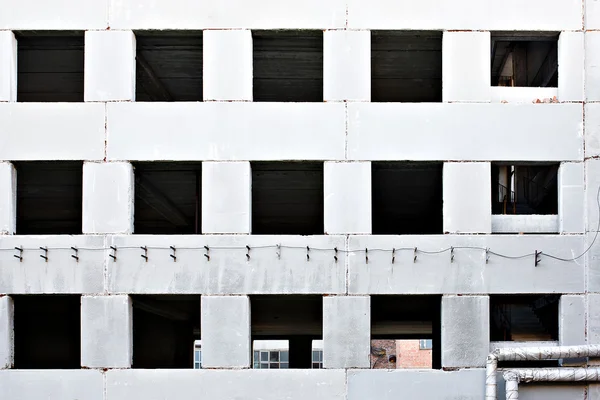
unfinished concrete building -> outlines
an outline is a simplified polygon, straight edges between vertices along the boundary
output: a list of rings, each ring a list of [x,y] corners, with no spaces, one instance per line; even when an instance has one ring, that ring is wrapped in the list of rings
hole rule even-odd
[[[600,344],[600,222],[600,3],[596,0],[368,0],[170,0],[0,0],[0,399],[91,400],[219,400],[259,398],[265,400],[501,399],[520,382],[520,399],[600,400],[595,357],[600,351],[556,352],[550,359],[512,361],[492,355],[501,372],[486,375],[486,357],[497,349]],[[577,382],[527,382],[513,368],[550,368],[557,373],[587,374]],[[411,356],[417,369],[399,369]]]

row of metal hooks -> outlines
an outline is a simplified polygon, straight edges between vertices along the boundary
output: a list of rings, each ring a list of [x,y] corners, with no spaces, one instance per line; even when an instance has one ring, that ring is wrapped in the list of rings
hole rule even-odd
[[[38,256],[48,262],[49,260],[49,251],[48,247],[38,247],[43,252]],[[149,261],[148,246],[139,246],[143,253],[139,255],[147,262]],[[537,267],[541,261],[542,251],[535,250],[534,255],[534,266]],[[174,246],[169,246],[171,253],[169,255],[173,262],[177,262],[177,248]],[[110,257],[115,263],[117,260],[117,246],[110,246]],[[14,249],[19,252],[13,256],[23,262],[23,255],[24,251],[23,247],[15,247]],[[74,253],[70,255],[77,262],[79,262],[79,249],[76,247],[69,247]],[[210,261],[210,247],[206,245],[202,247],[205,251],[203,255],[209,263]],[[391,251],[391,263],[395,264],[396,258],[396,254],[399,249],[393,248]],[[251,260],[251,246],[245,245],[247,262]],[[419,248],[413,247],[413,263],[417,263]],[[450,246],[450,263],[454,263],[455,257],[455,248]],[[281,244],[275,245],[277,259],[281,260]],[[485,261],[488,265],[490,258],[490,248],[485,248]],[[334,253],[333,257],[336,264],[339,260],[338,255],[339,251],[336,247],[332,249]],[[365,263],[369,265],[369,248],[364,248],[365,258]],[[311,248],[306,245],[306,262],[310,261]],[[404,248],[400,250],[408,250]],[[437,254],[442,253],[437,251]]]

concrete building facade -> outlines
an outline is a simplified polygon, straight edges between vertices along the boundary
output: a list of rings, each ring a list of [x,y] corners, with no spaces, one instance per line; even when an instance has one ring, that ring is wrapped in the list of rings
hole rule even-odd
[[[209,0],[0,0],[0,397],[8,399],[153,400],[220,399],[481,399],[484,395],[486,355],[495,348],[507,346],[600,344],[600,241],[595,240],[600,226],[600,4],[595,0],[508,0],[500,4],[489,0],[331,0],[325,1]],[[432,370],[371,370],[371,339],[432,339]],[[600,399],[600,383],[523,384],[521,399]],[[253,370],[253,340],[289,340],[289,371]],[[312,340],[323,340],[323,369],[310,369]],[[202,339],[202,369],[194,369],[193,343]],[[562,364],[593,365],[596,360],[564,360]],[[504,398],[502,380],[499,376],[499,398]]]

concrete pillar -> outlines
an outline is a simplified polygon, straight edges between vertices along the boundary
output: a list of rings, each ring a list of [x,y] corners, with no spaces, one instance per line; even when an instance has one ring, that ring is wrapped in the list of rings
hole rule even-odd
[[[113,296],[82,296],[81,301],[81,366],[92,368],[130,368],[132,364],[132,344],[133,340],[132,327],[132,303],[129,295],[117,295]]]
[[[250,368],[251,364],[250,307],[250,300],[248,296],[201,296],[201,329],[203,368]]]
[[[584,163],[561,163],[558,173],[558,199],[559,233],[583,233],[585,229],[584,222],[584,209],[582,206],[584,203]]]
[[[323,359],[324,368],[338,369],[351,368],[370,368],[371,306],[370,296],[328,296],[323,298],[323,338],[324,342]]]
[[[251,171],[250,162],[244,161],[240,162],[204,162],[202,166],[202,233],[235,234],[249,234],[251,229]]]
[[[585,142],[585,157],[587,158],[600,156],[600,103],[587,103],[584,107],[584,112],[585,118],[584,122]]]
[[[600,101],[600,31],[589,31],[585,33],[585,88],[586,100],[590,102],[593,101]]]
[[[445,162],[443,169],[443,231],[447,233],[491,233],[491,164],[487,162]]]
[[[370,101],[371,97],[371,31],[362,31],[335,30],[324,32],[323,40],[324,50],[323,59],[324,101],[342,101],[346,100],[359,101]]]
[[[85,31],[85,57],[84,98],[85,102],[131,101],[135,100],[136,60],[136,40],[133,31]]]
[[[443,60],[442,64],[443,102],[491,102],[491,89],[490,32],[443,32],[442,53]]]
[[[17,41],[12,31],[0,31],[0,102],[13,102],[17,100]]]
[[[372,230],[371,172],[371,162],[324,162],[324,226],[326,234],[370,234]]]
[[[561,32],[558,42],[558,100],[562,102],[567,101],[584,101],[584,57],[585,53],[584,42],[584,32]]]
[[[204,30],[203,35],[203,96],[205,101],[212,100],[238,100],[253,101],[253,48],[251,30]]]
[[[17,180],[16,170],[11,162],[0,162],[0,188],[3,188],[0,191],[0,235],[5,234],[15,234],[16,230],[16,210]]]
[[[588,332],[587,343],[590,344],[600,344],[600,293],[588,294],[587,327],[587,334]]]
[[[14,364],[14,304],[12,298],[8,296],[2,296],[0,299],[0,369],[12,368]]]
[[[585,30],[600,30],[600,3],[596,0],[585,0]]]
[[[489,350],[490,340],[490,313],[489,296],[464,296],[448,295],[442,297],[442,322],[441,331],[442,367],[447,368],[480,367],[484,367]]]
[[[586,328],[585,297],[582,295],[562,295],[559,302],[559,343],[561,346],[580,345],[586,344]],[[580,365],[585,363],[586,359],[569,360],[561,361],[561,364],[565,366],[570,365]]]
[[[93,162],[84,162],[83,169],[83,234],[133,233],[134,198],[134,175],[131,163],[123,162],[98,163]]]

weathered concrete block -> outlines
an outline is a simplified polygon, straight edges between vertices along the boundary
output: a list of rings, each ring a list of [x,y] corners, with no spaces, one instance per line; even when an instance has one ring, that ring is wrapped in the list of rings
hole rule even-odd
[[[201,296],[201,302],[202,360],[204,368],[249,368],[251,363],[250,356],[252,352],[250,330],[250,300],[248,296]]]
[[[14,364],[14,306],[12,298],[8,296],[2,296],[0,299],[0,369],[12,368]]]
[[[103,372],[98,370],[8,370],[0,371],[0,388],[2,388],[2,397],[6,399],[33,399],[56,400],[74,399],[91,400],[104,400],[104,384]]]
[[[580,163],[562,163],[558,172],[558,193],[559,233],[583,233],[585,230],[585,211],[582,205],[585,203],[584,182],[584,165],[581,161]]]
[[[474,163],[457,163],[445,162],[443,169],[443,231],[451,233],[491,233],[492,226],[491,219],[491,202],[489,198],[491,183],[491,166],[490,162]]]
[[[83,1],[79,0],[62,0],[58,3],[53,1],[45,1],[29,0],[18,2],[10,0],[0,0],[0,7],[3,11],[0,15],[0,29],[5,30],[83,30],[106,29],[108,25],[108,0]]]
[[[598,228],[600,219],[599,210],[600,205],[598,204],[600,200],[600,159],[593,158],[585,160],[585,169],[584,167],[586,185],[585,189],[586,219],[586,232],[595,232]]]
[[[584,112],[585,118],[584,122],[585,140],[585,157],[587,158],[596,156],[600,156],[600,103],[587,103],[584,107]]]
[[[97,163],[92,162],[84,162],[83,171],[83,232],[92,234],[113,233],[133,233],[134,198],[134,176],[132,164],[125,162]]]
[[[585,29],[590,30],[600,30],[600,2],[597,0],[585,0]]]
[[[377,399],[382,400],[410,399],[429,400],[480,399],[484,396],[485,369],[473,369],[449,372],[436,370],[399,370],[348,370],[347,375],[347,400]]]
[[[0,162],[0,188],[3,188],[0,192],[0,235],[5,234],[14,234],[16,231],[16,194],[17,196],[16,170],[12,164],[7,162]]]
[[[251,227],[251,170],[250,163],[246,161],[240,162],[204,162],[202,166],[202,232],[206,234],[215,233],[228,233],[232,234],[241,233],[250,233]]]
[[[348,163],[324,162],[324,225],[326,234],[368,234],[372,233],[371,170],[371,162],[354,162]]]
[[[122,101],[135,101],[136,59],[136,39],[132,31],[85,31],[85,38],[84,101],[89,102]]]
[[[203,92],[204,100],[242,100],[251,101],[253,97],[253,48],[251,30],[205,30],[203,34]]]
[[[443,102],[490,102],[491,77],[491,63],[489,55],[490,51],[490,32],[443,32],[442,51],[443,61],[442,65],[443,97]]]
[[[233,399],[290,400],[346,400],[346,373],[342,370],[199,370],[137,370],[113,370],[106,372],[106,400],[127,400],[131,399],[160,400],[229,400]],[[481,380],[483,385],[483,374]]]
[[[91,368],[130,368],[132,363],[132,303],[130,297],[126,295],[116,296],[82,296],[81,301],[81,366]]]
[[[594,293],[588,294],[587,327],[588,340],[587,341],[588,344],[600,344],[600,294]]]
[[[585,33],[585,83],[586,101],[600,101],[600,31],[589,31]]]
[[[442,296],[442,332],[441,336],[442,366],[451,368],[464,367],[484,367],[489,350],[490,342],[490,316],[489,296]]]
[[[13,32],[9,31],[0,31],[0,102],[9,101],[16,101],[17,95],[17,42]]]
[[[323,298],[323,337],[324,343],[323,362],[324,368],[334,369],[355,368],[370,368],[370,335],[371,323],[370,296],[328,296]]]
[[[371,97],[371,31],[358,31],[336,30],[334,31],[325,31],[323,38],[324,43],[323,66],[324,89],[323,93],[325,101],[341,101],[345,100],[364,101],[370,101]]]
[[[585,55],[584,38],[583,32],[561,32],[558,42],[558,100],[562,102],[565,101],[583,101],[585,97],[584,94],[584,59]]]
[[[98,160],[104,159],[105,143],[105,105],[98,103],[0,103],[0,131],[11,133],[0,135],[0,160],[9,160],[13,161],[24,160]]]
[[[583,295],[562,295],[559,304],[559,341],[561,346],[581,345],[585,343],[586,326],[585,315],[585,300]]]

